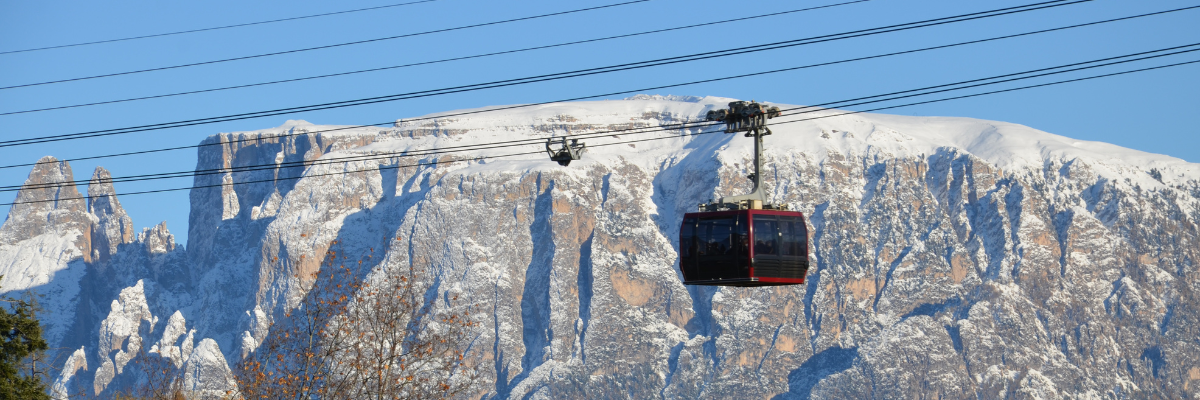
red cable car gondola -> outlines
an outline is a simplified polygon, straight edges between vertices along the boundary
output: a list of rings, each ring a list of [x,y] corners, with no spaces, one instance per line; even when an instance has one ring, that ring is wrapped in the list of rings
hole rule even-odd
[[[775,210],[742,210],[689,213],[685,214],[680,232],[680,267],[685,285],[753,286],[803,284],[808,267],[807,250],[807,229],[803,215],[798,212]]]
[[[685,214],[680,231],[680,270],[685,285],[758,286],[804,284],[808,266],[807,226],[802,212],[788,211],[787,206],[773,206],[765,203],[760,178],[762,137],[771,133],[766,127],[766,119],[779,115],[778,107],[767,107],[757,102],[730,102],[730,109],[710,111],[706,119],[726,122],[726,133],[746,132],[746,136],[755,138],[755,172],[749,176],[755,185],[751,195],[724,197],[717,201],[700,205],[699,212]]]

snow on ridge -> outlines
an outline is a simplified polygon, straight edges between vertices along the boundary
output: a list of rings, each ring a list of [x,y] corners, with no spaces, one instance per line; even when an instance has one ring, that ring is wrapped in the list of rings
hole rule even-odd
[[[349,136],[376,135],[382,128],[370,126],[365,127],[357,125],[317,125],[304,120],[287,120],[279,126],[254,130],[226,132],[210,135],[206,141],[225,134],[267,138],[285,135],[305,133],[310,133],[331,136],[345,135]]]
[[[499,105],[465,109],[451,110],[423,115],[410,119],[401,119],[402,123],[415,124],[428,123],[430,118],[445,117],[436,121],[458,129],[485,128],[498,123],[503,126],[518,124],[523,125],[540,122],[560,116],[569,116],[577,118],[588,117],[587,123],[604,123],[608,121],[629,122],[628,114],[635,114],[643,112],[666,112],[703,118],[703,111],[713,108],[725,107],[728,102],[736,99],[709,96],[698,98],[694,96],[686,96],[692,101],[679,101],[643,95],[623,100],[605,100],[534,104]],[[455,114],[474,113],[465,115]]]
[[[1200,164],[1188,162],[1179,158],[1127,148],[1104,142],[1080,140],[1043,131],[1020,124],[961,117],[920,117],[877,114],[860,114],[870,118],[875,124],[895,129],[937,145],[957,147],[1000,167],[1008,169],[1041,168],[1046,161],[1067,161],[1077,158],[1104,165],[1131,167],[1143,173],[1150,168],[1167,169],[1186,179],[1200,179]],[[1164,179],[1168,177],[1164,170]]]
[[[1004,170],[1040,170],[1049,162],[1064,164],[1077,158],[1088,161],[1101,176],[1130,178],[1132,183],[1150,187],[1200,179],[1200,165],[1173,157],[1136,150],[1101,142],[1078,140],[1018,124],[961,117],[924,117],[866,113],[843,115],[844,110],[824,109],[813,111],[793,111],[771,121],[772,136],[766,137],[768,153],[783,151],[807,153],[822,161],[831,152],[842,154],[878,152],[897,157],[923,157],[950,148],[973,155]],[[274,135],[305,131],[331,135],[379,136],[373,143],[327,154],[323,157],[337,157],[336,153],[390,153],[548,136],[545,126],[554,127],[554,136],[592,132],[636,125],[653,126],[690,121],[702,121],[707,110],[724,108],[731,98],[640,94],[620,100],[602,100],[530,105],[501,105],[445,111],[397,121],[393,128],[357,127],[346,125],[317,125],[301,120],[288,120],[279,127],[235,133],[249,135]],[[615,158],[650,165],[667,156],[701,145],[715,145],[733,154],[749,155],[753,144],[747,140],[731,140],[731,135],[702,135],[674,140],[648,141],[629,146],[599,146],[607,143],[646,137],[651,134],[586,139],[590,152],[583,162],[608,162]],[[508,168],[538,168],[546,166],[531,162],[543,159],[540,154],[499,160]],[[513,153],[512,147],[461,153],[479,156]],[[430,129],[455,134],[417,135],[413,131]],[[1162,184],[1147,173],[1153,168],[1162,171]],[[801,106],[768,102],[786,110]]]
[[[149,353],[157,353],[161,356],[170,359],[177,368],[181,368],[183,364],[191,354],[193,345],[192,340],[194,336],[195,329],[188,331],[186,327],[186,321],[181,312],[177,310],[170,316],[158,343],[153,346]],[[178,339],[183,336],[187,332],[187,337],[182,343]]]
[[[121,290],[118,299],[112,300],[110,312],[100,324],[97,358],[102,362],[96,373],[94,385],[96,395],[100,394],[113,378],[122,373],[124,368],[138,353],[144,340],[140,334],[142,322],[148,322],[150,327],[155,326],[157,319],[151,313],[146,299],[143,280],[138,280],[135,285]]]
[[[79,349],[75,350],[63,365],[60,376],[54,380],[51,386],[50,391],[51,398],[55,400],[65,400],[70,397],[67,385],[80,369],[84,371],[88,371],[87,360],[84,347],[80,347]]]
[[[656,95],[640,94],[628,97],[621,100],[660,100],[684,102],[699,102],[705,99],[705,97],[682,95]]]
[[[1147,173],[1152,167],[1161,170],[1164,184],[1200,179],[1200,165],[1173,157],[1126,148],[1103,142],[1078,140],[1018,124],[961,117],[924,117],[866,113],[843,115],[844,110],[823,109],[812,112],[793,111],[771,121],[772,136],[766,137],[768,153],[782,151],[809,153],[822,160],[830,151],[840,153],[884,152],[896,157],[922,157],[949,147],[969,153],[1005,170],[1042,169],[1047,162],[1066,163],[1077,158],[1089,161],[1101,175],[1122,175],[1143,186],[1162,185]],[[722,108],[735,99],[716,97],[637,95],[627,99],[558,103],[439,119],[436,123],[439,129],[468,131],[451,141],[407,138],[383,141],[357,148],[353,152],[385,152],[528,138],[532,136],[547,137],[546,132],[533,130],[532,126],[550,124],[608,125],[629,124],[631,114],[660,113],[671,117],[672,121],[648,121],[662,124],[702,120],[708,110]],[[691,143],[708,144],[722,140],[726,150],[749,155],[753,145],[749,140],[729,140],[730,135],[699,135],[681,140],[638,142],[635,153],[646,154],[645,161],[653,162],[666,153],[674,153]],[[616,141],[603,137],[587,141],[591,158],[603,162],[605,154],[631,160],[639,157],[622,145],[610,151],[596,145]],[[492,107],[449,111],[427,115],[422,118],[501,108],[510,106]],[[478,154],[502,154],[511,148],[473,153]],[[784,109],[798,108],[802,106],[766,102]],[[577,129],[569,133],[587,133],[589,129]],[[401,123],[420,125],[429,120]],[[630,135],[619,140],[628,140],[638,136]],[[540,156],[527,156],[530,161]],[[566,134],[564,129],[554,135]]]
[[[198,343],[192,351],[184,365],[183,390],[189,394],[191,398],[225,398],[231,391],[237,387],[231,370],[216,341],[206,337]]]
[[[70,261],[83,257],[82,252],[75,246],[75,239],[83,234],[77,230],[70,230],[62,233],[56,232],[42,234],[28,239],[16,245],[0,245],[0,275],[4,275],[0,283],[0,294],[5,294],[45,285],[53,281],[57,273],[71,268]]]
[[[34,293],[46,296],[42,304],[46,311],[41,316],[45,339],[50,343],[59,343],[72,325],[77,298],[81,290],[79,282],[86,274],[87,266],[78,260],[84,256],[77,246],[74,240],[84,234],[73,229],[61,233],[45,233],[13,245],[0,245],[0,289],[0,295],[12,295],[30,289],[35,289]]]

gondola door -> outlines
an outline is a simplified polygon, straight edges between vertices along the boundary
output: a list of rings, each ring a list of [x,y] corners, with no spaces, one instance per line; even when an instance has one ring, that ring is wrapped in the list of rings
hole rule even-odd
[[[781,283],[803,283],[808,266],[807,228],[802,214],[797,212],[782,212],[750,211],[753,242],[752,275],[757,278],[775,278],[766,280]]]
[[[780,234],[778,218],[772,215],[757,214],[752,216],[753,236],[754,237],[752,263],[754,270],[753,275],[763,277],[777,277],[781,265],[780,248]]]

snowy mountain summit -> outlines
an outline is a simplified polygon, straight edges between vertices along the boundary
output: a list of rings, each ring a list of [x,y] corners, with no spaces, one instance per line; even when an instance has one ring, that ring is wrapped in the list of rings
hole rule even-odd
[[[682,215],[711,199],[750,191],[751,140],[702,128],[656,130],[700,121],[732,98],[640,95],[628,99],[453,111],[400,121],[386,129],[327,126],[292,120],[277,128],[213,135],[203,141],[196,170],[227,172],[196,174],[186,246],[178,246],[164,224],[138,231],[121,206],[108,171],[96,170],[81,201],[68,164],[47,156],[34,169],[16,201],[59,200],[14,206],[0,231],[0,289],[11,295],[28,289],[46,295],[43,321],[61,369],[52,394],[108,396],[143,379],[129,366],[141,357],[159,357],[186,372],[183,387],[196,397],[217,396],[236,385],[229,372],[271,334],[272,324],[297,305],[334,240],[342,253],[374,255],[361,265],[361,274],[413,265],[425,269],[431,307],[442,307],[452,297],[478,306],[470,317],[479,324],[468,349],[481,374],[470,398],[1072,398],[1200,398],[1200,310],[1200,230],[1200,164],[1100,143],[1074,140],[1014,124],[963,118],[911,117],[823,110],[772,119],[763,168],[768,199],[808,215],[811,268],[806,285],[756,288],[686,287],[679,282],[677,240]],[[562,168],[542,154],[546,137],[598,133],[581,139],[588,144],[583,159]]]

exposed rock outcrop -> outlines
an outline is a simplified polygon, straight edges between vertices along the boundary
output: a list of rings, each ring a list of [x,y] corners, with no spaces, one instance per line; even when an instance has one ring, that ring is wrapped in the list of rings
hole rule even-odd
[[[112,301],[109,314],[101,323],[98,335],[97,356],[100,361],[94,384],[94,395],[100,395],[113,378],[122,373],[130,361],[140,353],[142,344],[148,340],[144,336],[156,325],[156,318],[151,314],[145,295],[143,282],[139,280],[135,286],[122,290],[118,299]],[[148,327],[143,327],[143,322],[148,323]]]
[[[75,308],[85,340],[64,343],[114,361],[88,360],[97,372],[79,370],[70,381],[97,384],[119,370],[116,355],[130,350],[90,336],[104,325],[112,337],[135,337],[110,321],[137,319],[140,340],[184,370],[188,390],[215,395],[230,387],[228,368],[270,336],[270,326],[305,295],[332,241],[362,277],[389,268],[421,267],[432,311],[475,305],[470,361],[482,373],[472,398],[921,398],[1183,398],[1200,396],[1200,300],[1192,288],[1199,287],[1200,165],[1098,143],[1077,141],[1013,124],[957,118],[850,115],[792,123],[774,120],[763,175],[770,202],[787,205],[808,215],[811,268],[806,285],[762,288],[683,287],[678,278],[676,249],[679,221],[701,201],[749,191],[750,142],[734,135],[708,134],[699,129],[641,134],[625,144],[607,134],[590,138],[587,156],[566,169],[536,156],[502,157],[523,150],[491,149],[409,157],[423,149],[690,122],[730,99],[646,96],[631,100],[543,105],[519,111],[398,123],[388,130],[352,129],[292,122],[278,129],[212,136],[199,153],[198,174],[193,192],[188,251],[175,247],[164,225],[148,229],[111,255],[110,268]],[[278,167],[229,173],[229,167],[259,164]],[[54,179],[55,163],[45,163],[36,175]],[[143,291],[143,310],[124,294]],[[50,215],[54,209],[29,209],[30,215]],[[19,240],[8,247],[27,249],[33,242]]]
[[[204,339],[193,349],[183,367],[182,387],[188,398],[201,399],[225,399],[237,387],[232,372],[217,343],[211,339]]]
[[[134,229],[132,225],[132,220],[121,206],[116,197],[112,182],[111,174],[102,167],[97,167],[89,181],[87,198],[88,210],[95,218],[90,233],[93,250],[92,259],[98,266],[106,266],[112,255],[116,253],[119,245],[130,243],[134,241]]]
[[[47,233],[62,237],[68,237],[73,233],[81,234],[90,232],[91,220],[88,214],[85,200],[76,187],[69,163],[47,156],[39,160],[16,196],[7,218],[0,230],[0,244],[12,245]],[[76,247],[82,250],[91,250],[90,236],[74,238]]]
[[[169,313],[187,301],[189,280],[183,249],[176,246],[164,223],[134,238],[131,219],[117,200],[110,173],[98,167],[90,181],[87,197],[78,194],[69,164],[46,156],[35,166],[0,231],[0,272],[5,277],[0,284],[0,293],[12,295],[29,289],[39,300],[44,335],[52,349],[47,357],[68,364],[54,365],[63,371],[52,384],[55,397],[72,396],[83,393],[108,396],[107,387],[143,349],[144,336],[153,332],[153,315]],[[152,322],[143,326],[130,318]]]

